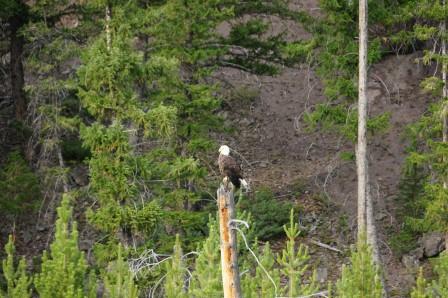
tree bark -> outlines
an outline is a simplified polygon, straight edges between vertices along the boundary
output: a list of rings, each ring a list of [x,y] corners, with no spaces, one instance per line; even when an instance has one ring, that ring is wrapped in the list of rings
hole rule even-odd
[[[382,265],[381,264],[381,260],[378,243],[376,229],[376,225],[374,215],[374,207],[373,203],[370,183],[368,183],[366,191],[366,223],[367,243],[371,246],[372,250],[372,255],[374,263],[378,266]],[[380,274],[380,278],[383,290],[382,295],[383,298],[388,298],[387,286],[385,278],[385,272],[381,270]],[[367,169],[366,173],[366,180],[369,182],[370,181],[368,171],[368,164],[366,168]]]
[[[367,77],[368,67],[367,63],[368,45],[368,7],[367,0],[359,0],[359,64],[358,109],[358,133],[357,156],[358,192],[358,238],[362,233],[366,233],[367,243],[372,247],[372,255],[374,263],[379,267],[381,263],[377,239],[372,198],[370,188],[369,179],[367,151],[367,129],[368,109],[367,86]],[[380,275],[383,290],[383,297],[387,297],[386,285],[383,273]]]
[[[442,77],[443,85],[442,94],[443,98],[442,100],[443,104],[442,117],[443,126],[442,135],[442,140],[445,144],[448,140],[448,125],[447,114],[448,110],[446,102],[448,96],[447,83],[447,66],[444,61],[442,64]],[[446,57],[447,52],[446,51],[446,37],[445,39],[446,31],[446,21],[441,23],[442,35],[441,48],[442,46],[442,57]],[[448,184],[447,177],[443,177],[443,186],[446,190],[448,188]],[[442,3],[445,8],[446,1],[443,0]],[[446,162],[446,156],[443,157],[444,162]]]
[[[443,82],[442,97],[443,95],[442,103],[443,101],[442,118],[443,125],[442,132],[442,140],[445,144],[448,140],[448,107],[446,102],[448,97],[447,80],[447,66],[445,62],[443,62],[442,67],[442,78]],[[444,20],[441,25],[442,29],[442,41],[441,45],[442,49],[442,57],[445,59],[447,53],[446,48],[446,31],[447,27],[446,20]],[[443,188],[446,189],[448,188],[448,177],[443,177]],[[445,247],[448,252],[448,230],[445,234]],[[447,157],[443,155],[443,162],[446,163],[447,161]],[[442,0],[443,7],[445,8],[446,0]]]
[[[221,185],[217,192],[218,202],[221,249],[221,261],[224,298],[242,298],[240,283],[239,271],[237,258],[237,242],[236,231],[231,228],[230,223],[235,217],[235,208],[233,191],[226,191],[225,187]]]
[[[374,260],[376,264],[380,264],[380,259],[378,246],[377,239],[375,222],[374,215],[374,210],[372,198],[370,185],[367,185],[366,202],[366,230],[367,240],[368,244],[372,247],[372,252]]]
[[[111,47],[111,28],[110,30],[111,16],[112,12],[111,11],[111,6],[109,2],[107,2],[105,9],[105,23],[106,39],[106,43],[107,49],[110,53]]]
[[[22,8],[22,13],[18,13],[9,18],[10,30],[10,73],[12,93],[11,93],[15,109],[15,117],[17,121],[24,122],[26,119],[27,104],[24,89],[24,75],[22,57],[23,59],[23,47],[25,42],[24,38],[19,31],[26,22],[26,9]]]
[[[367,178],[367,136],[366,132],[367,110],[367,27],[367,0],[360,0],[359,3],[359,74],[358,97],[358,140],[356,154],[357,152],[357,165],[358,187],[358,236],[365,232],[366,232],[366,208]]]

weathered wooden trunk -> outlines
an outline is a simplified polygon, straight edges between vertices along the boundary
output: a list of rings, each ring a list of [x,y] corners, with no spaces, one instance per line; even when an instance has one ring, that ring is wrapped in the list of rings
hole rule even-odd
[[[235,212],[234,195],[232,190],[228,191],[222,184],[217,192],[219,215],[220,237],[221,260],[224,298],[242,298],[240,283],[237,252],[237,239],[236,231],[232,229],[230,223],[235,217]]]

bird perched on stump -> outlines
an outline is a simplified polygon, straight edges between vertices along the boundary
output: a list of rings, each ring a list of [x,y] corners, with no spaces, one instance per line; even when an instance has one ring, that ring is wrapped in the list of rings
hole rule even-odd
[[[221,175],[222,175],[224,184],[227,190],[229,181],[231,182],[235,189],[239,189],[241,187],[248,189],[248,184],[245,179],[243,179],[241,171],[241,166],[237,163],[235,159],[229,155],[230,153],[230,149],[227,145],[222,145],[219,149],[220,154],[218,158],[218,163]]]

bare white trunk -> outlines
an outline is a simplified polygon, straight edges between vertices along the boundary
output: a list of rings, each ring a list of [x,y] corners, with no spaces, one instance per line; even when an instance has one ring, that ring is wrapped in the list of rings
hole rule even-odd
[[[378,245],[374,215],[374,208],[371,193],[369,179],[367,151],[367,122],[368,116],[367,79],[368,27],[368,7],[367,0],[359,0],[359,66],[358,125],[357,163],[358,185],[358,236],[365,232],[367,237],[368,244],[372,247],[373,259],[375,264],[381,266],[380,255]],[[381,280],[383,288],[383,297],[387,297],[386,285],[384,275],[381,273]]]
[[[376,226],[374,214],[374,208],[370,182],[369,184],[368,182],[366,191],[366,223],[367,243],[371,246],[374,263],[378,266],[382,265],[379,249],[376,230]],[[386,286],[385,274],[383,270],[380,274],[381,283],[383,288],[382,298],[387,298],[388,294]],[[369,182],[370,181],[368,171],[368,165],[367,170],[366,180]]]
[[[105,9],[105,22],[106,40],[107,49],[110,53],[111,47],[111,31],[110,27],[111,17],[111,8],[109,3],[107,3]]]
[[[442,138],[445,144],[448,140],[448,121],[447,117],[448,109],[446,101],[448,96],[447,83],[447,67],[446,63],[443,63],[442,66],[443,93],[443,102],[442,119],[443,125]],[[446,21],[441,23],[442,31],[442,44],[441,42],[442,50],[442,56],[446,58],[446,37],[445,39],[446,31]],[[443,186],[445,189],[448,188],[448,184],[447,177],[444,177],[443,182]],[[443,0],[443,5],[444,7],[447,1]],[[443,159],[446,163],[446,159],[445,155]]]
[[[378,248],[376,230],[374,215],[374,210],[370,184],[367,185],[366,202],[366,230],[367,240],[368,244],[372,247],[373,257],[376,264],[379,264],[380,262],[379,252]]]
[[[358,95],[358,141],[356,153],[357,153],[357,159],[358,193],[358,235],[365,232],[366,226],[366,197],[368,180],[367,182],[367,135],[366,131],[367,113],[367,45],[367,0],[359,0],[359,72]]]
[[[443,127],[442,136],[442,140],[445,144],[448,140],[448,111],[448,107],[446,101],[448,97],[447,82],[447,67],[446,63],[443,63],[442,68],[443,92],[443,104],[442,117]],[[441,25],[442,27],[442,55],[445,59],[447,53],[446,50],[446,31],[447,27],[446,20],[444,20]],[[444,189],[448,189],[448,177],[443,177],[443,185]],[[448,252],[448,230],[445,234],[445,246]],[[445,155],[443,159],[444,164],[448,161]],[[446,0],[441,1],[445,9]]]

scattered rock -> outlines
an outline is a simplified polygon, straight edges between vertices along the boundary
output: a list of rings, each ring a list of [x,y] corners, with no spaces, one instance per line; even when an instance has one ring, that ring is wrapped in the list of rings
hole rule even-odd
[[[33,238],[31,232],[29,230],[25,230],[23,233],[23,240],[25,244],[29,244]]]
[[[254,122],[252,121],[247,118],[244,118],[240,120],[239,123],[240,125],[244,126],[248,126],[252,124]]]
[[[422,245],[425,258],[426,257],[432,257],[437,256],[440,252],[444,250],[445,246],[444,241],[444,236],[442,233],[438,232],[432,232],[424,235],[423,236],[420,241]]]
[[[327,281],[328,275],[328,269],[325,267],[318,267],[316,271],[317,271],[317,281],[321,283],[323,283]]]
[[[83,166],[77,166],[72,170],[71,175],[71,176],[75,183],[79,186],[86,186],[89,182],[89,177],[87,168]]]
[[[47,230],[49,228],[45,226],[40,225],[36,227],[37,231],[42,232]]]
[[[375,220],[380,221],[384,219],[388,216],[388,214],[384,212],[378,212],[377,214],[376,212],[375,219]]]
[[[227,111],[222,111],[218,113],[218,116],[224,119],[224,120],[228,119],[229,114],[228,113]]]
[[[414,256],[419,260],[423,259],[424,255],[424,251],[423,247],[419,247],[415,249],[410,252],[409,251],[409,255],[413,255]]]
[[[414,255],[409,254],[407,255],[403,255],[402,260],[403,265],[410,271],[413,272],[417,270],[418,270],[420,263],[418,258]]]
[[[269,164],[267,163],[269,162],[263,161],[259,163],[259,167],[264,168],[268,167]]]
[[[83,251],[89,251],[93,246],[93,241],[91,240],[83,240],[81,241],[80,241],[79,245],[79,249]]]

